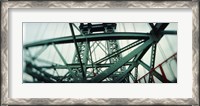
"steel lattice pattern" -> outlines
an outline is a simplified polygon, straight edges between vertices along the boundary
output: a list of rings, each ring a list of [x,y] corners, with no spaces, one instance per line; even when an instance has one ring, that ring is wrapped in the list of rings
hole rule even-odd
[[[24,58],[23,82],[27,82],[40,83],[44,82],[49,83],[120,83],[177,83],[176,72],[176,67],[177,57],[176,48],[177,42],[170,43],[171,37],[176,39],[177,31],[177,23],[144,23],[140,25],[137,23],[131,23],[135,26],[131,28],[126,27],[127,23],[64,23],[62,29],[57,26],[54,30],[53,35],[57,35],[56,31],[60,30],[61,34],[66,31],[68,36],[57,36],[52,38],[32,40],[27,34],[33,33],[33,30],[26,30],[23,48],[24,55],[23,60]],[[40,35],[40,37],[49,31],[48,28],[50,23],[45,23],[46,26],[41,27],[41,25],[35,33]],[[144,24],[149,27],[149,30],[143,31],[137,31],[137,27],[143,28]],[[172,53],[164,53],[170,49]],[[29,42],[25,42],[28,38]],[[164,44],[164,47],[160,46]],[[27,23],[27,25],[32,23]],[[43,31],[39,30],[43,29]]]

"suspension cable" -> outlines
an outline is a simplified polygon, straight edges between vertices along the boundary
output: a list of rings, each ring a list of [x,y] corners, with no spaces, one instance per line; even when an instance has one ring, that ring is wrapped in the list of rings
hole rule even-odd
[[[41,39],[43,39],[45,34],[47,30],[47,28],[49,25],[49,23],[47,23],[44,29],[44,30],[41,35]]]
[[[167,58],[160,44],[158,42],[158,46],[162,56],[164,60]]]
[[[34,38],[36,38],[34,40],[36,41],[38,37],[41,30],[41,23],[39,23],[39,26],[37,30],[36,35]]]
[[[165,36],[167,42],[172,52],[174,53],[173,47],[172,46],[167,36]]]

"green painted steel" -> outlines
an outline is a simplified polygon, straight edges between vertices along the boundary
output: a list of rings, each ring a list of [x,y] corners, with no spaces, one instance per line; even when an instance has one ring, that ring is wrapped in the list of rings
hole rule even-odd
[[[92,79],[91,82],[100,82],[110,75],[125,64],[127,62],[130,60],[139,53],[147,47],[153,43],[154,42],[150,39],[148,40],[143,44],[134,50],[124,57],[114,64],[107,69],[103,72]]]
[[[154,68],[156,52],[156,45],[160,40],[164,34],[176,35],[178,31],[170,30],[163,30],[167,27],[169,23],[155,23],[157,24],[149,23],[149,24],[152,29],[149,33],[124,32],[115,32],[113,31],[109,33],[103,32],[105,33],[92,34],[94,33],[86,33],[81,30],[74,24],[70,23],[70,27],[72,36],[51,39],[39,41],[23,45],[26,50],[32,47],[43,46],[43,48],[38,51],[35,56],[31,57],[35,61],[40,61],[51,65],[37,66],[28,61],[27,63],[26,72],[31,75],[35,78],[44,82],[48,82],[52,83],[59,82],[63,83],[67,82],[76,83],[100,83],[98,82],[107,83],[118,83],[123,82],[128,83],[130,82],[129,77],[137,84],[137,79],[138,69],[138,65],[142,66],[149,71]],[[64,58],[61,53],[55,45],[62,44],[66,44],[68,43],[74,43],[76,50],[73,63],[69,64],[67,62]],[[57,64],[55,63],[40,59],[38,57],[49,45],[53,45],[53,46],[64,64],[64,65]],[[92,56],[93,51],[91,49],[93,44],[101,48],[107,55],[94,62],[93,63]],[[69,71],[63,76],[54,76],[42,70],[46,70],[48,69],[66,69]],[[138,40],[122,48],[118,48],[117,40]],[[148,65],[141,60],[143,56],[147,53],[152,45],[150,65]],[[153,71],[149,78],[150,82],[152,82],[154,76],[162,82],[164,82],[162,75],[155,71]],[[120,55],[124,52],[136,46],[139,46],[133,50],[123,57]],[[73,26],[80,31],[81,35],[75,35],[73,28]],[[99,41],[106,41],[108,45],[103,46]],[[116,44],[113,46],[117,46],[116,50],[111,50],[113,45],[111,44]],[[135,74],[134,77],[131,73],[135,67]],[[82,74],[81,76],[75,75],[76,71]],[[67,78],[71,78],[73,80],[67,80],[69,81],[63,80]],[[95,41],[94,43],[90,45],[91,41]],[[92,72],[88,72],[87,69],[92,70]],[[38,71],[39,73],[33,71],[33,69]],[[110,62],[106,63],[107,60],[110,60]],[[85,29],[83,31],[91,31]],[[103,71],[102,68],[107,68]],[[115,62],[115,58],[117,58]],[[171,82],[167,80],[169,83]],[[96,49],[96,47],[93,48]]]
[[[80,68],[81,67],[79,63],[72,63],[74,64],[69,64],[67,65],[69,66],[63,65],[49,65],[39,66],[37,67],[48,69],[53,69],[51,68],[60,69],[68,69],[68,66],[71,68]],[[114,64],[112,63],[106,63],[102,64],[92,64],[94,65],[90,64],[82,64],[87,68],[94,68],[92,67],[101,68],[106,68],[111,66],[112,65]],[[127,62],[127,63],[123,65],[128,66],[132,64],[132,62]],[[52,64],[56,64],[54,63],[49,63]]]
[[[177,35],[177,31],[173,30],[166,30],[164,31],[159,32],[162,34],[174,35]]]
[[[109,54],[106,56],[95,62],[95,64],[99,64],[104,61],[105,61],[110,58],[125,51],[130,49],[144,42],[144,40],[138,40],[134,42],[120,49],[119,49],[111,54]]]
[[[79,62],[81,66],[81,69],[83,80],[87,79],[86,78],[86,74],[84,73],[86,73],[83,67],[83,65],[81,59],[79,50],[76,39],[75,34],[73,28],[72,23],[68,24],[70,25],[70,27],[73,38],[76,50],[78,57]]]
[[[118,77],[111,82],[115,83],[118,83],[125,79],[128,75],[138,64],[136,62],[132,62],[132,64],[127,68],[129,69],[127,69],[119,75],[118,76]]]
[[[152,44],[151,48],[152,47],[151,53],[150,64],[150,68],[153,69],[155,65],[156,49],[156,47],[157,43],[153,43],[155,44]],[[150,83],[154,82],[153,76],[150,72],[149,76],[148,83]]]
[[[93,34],[85,36],[81,35],[76,35],[76,41],[78,42],[82,42],[86,41],[87,38],[89,40],[87,41],[92,41],[109,40],[119,40],[119,39],[123,40],[127,39],[125,40],[136,39],[148,39],[149,37],[149,33],[142,33],[126,32],[116,32],[112,33],[105,33]],[[29,43],[24,45],[24,48],[34,47],[38,46],[47,45],[51,45],[52,43],[57,44],[72,43],[74,42],[73,37],[74,36],[68,36],[66,37],[62,37],[51,39],[45,40]]]

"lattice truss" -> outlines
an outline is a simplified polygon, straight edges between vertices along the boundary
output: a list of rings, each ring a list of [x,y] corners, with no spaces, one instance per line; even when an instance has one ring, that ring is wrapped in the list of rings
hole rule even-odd
[[[165,35],[166,36],[165,40],[168,42],[164,44],[167,45],[172,49],[175,44],[171,44],[168,36],[176,37],[177,33],[177,29],[171,30],[165,30],[167,26],[172,23],[145,23],[149,26],[150,30],[149,32],[135,32],[134,30],[131,32],[123,31],[125,32],[117,32],[116,29],[120,23],[81,23],[77,24],[73,23],[68,23],[66,29],[68,28],[69,34],[71,36],[65,36],[49,39],[39,40],[30,42],[23,45],[23,58],[24,62],[23,67],[23,82],[35,82],[58,83],[127,83],[177,83],[176,72],[176,63],[177,61],[176,50],[170,50],[174,52],[167,57],[165,52],[170,48],[162,48],[159,43]],[[159,60],[159,58],[163,58],[162,61],[158,61],[160,63],[155,64],[157,59]],[[127,43],[119,43],[121,42],[129,42]],[[74,33],[78,31],[78,34]],[[49,51],[48,48],[52,48]]]

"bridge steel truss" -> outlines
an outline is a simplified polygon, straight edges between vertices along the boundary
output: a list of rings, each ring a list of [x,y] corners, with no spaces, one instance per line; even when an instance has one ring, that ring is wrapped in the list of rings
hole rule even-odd
[[[60,83],[101,83],[99,82],[106,83],[130,83],[130,77],[136,84],[138,81],[138,71],[141,71],[137,68],[139,64],[149,71],[155,68],[156,46],[162,37],[166,34],[171,34],[176,35],[178,31],[174,30],[165,30],[169,23],[157,23],[154,25],[153,23],[149,23],[151,30],[149,33],[125,32],[115,32],[114,29],[106,29],[109,27],[105,27],[104,33],[92,33],[90,30],[92,29],[84,30],[80,29],[73,23],[69,23],[70,28],[72,36],[63,37],[38,41],[31,43],[23,45],[25,52],[30,52],[29,48],[42,46],[42,49],[37,52],[35,56],[29,55],[24,58],[25,63],[25,67],[24,72],[32,76],[35,82]],[[40,60],[37,58],[49,45],[53,45],[54,48],[64,64],[65,65],[54,64],[53,62],[49,62],[44,60]],[[74,43],[75,47],[75,52],[72,64],[70,64],[67,62],[58,48],[57,45],[66,44],[70,43]],[[164,82],[171,83],[167,78],[163,79],[162,75],[155,71],[152,71],[149,75],[148,83],[153,83],[155,77],[164,83]],[[94,62],[94,57],[93,50],[98,47],[100,48],[108,55]],[[62,76],[56,76],[46,72],[49,69],[64,69],[68,70],[66,74]],[[151,57],[149,65],[145,63],[141,60],[147,52],[151,47]],[[121,48],[119,46],[118,40],[134,40],[136,41],[125,46]],[[41,61],[50,64],[45,66],[38,66],[33,62],[36,60]],[[122,57],[122,53],[135,47],[134,49],[126,55]],[[80,31],[81,35],[75,35],[74,28]],[[107,45],[104,45],[99,41],[105,41]],[[134,75],[130,72],[135,71]],[[94,45],[95,42],[97,46],[95,48]],[[91,44],[92,40],[94,43]],[[30,59],[25,59],[28,57]]]

